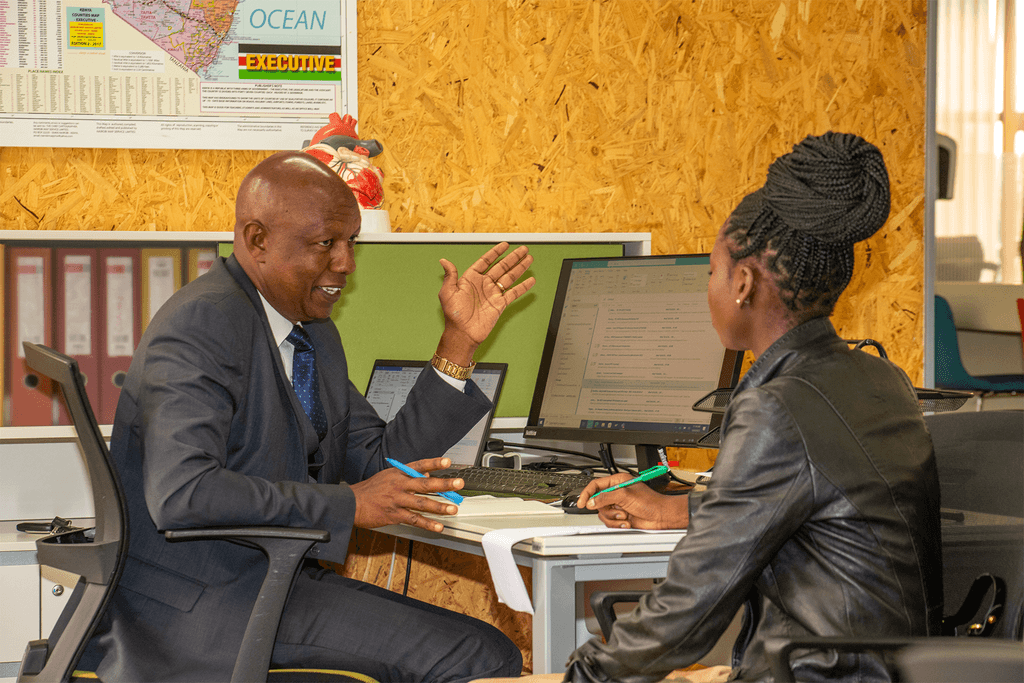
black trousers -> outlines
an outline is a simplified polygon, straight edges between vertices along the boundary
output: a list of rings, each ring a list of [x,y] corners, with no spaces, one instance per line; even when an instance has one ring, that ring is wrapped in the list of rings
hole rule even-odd
[[[491,677],[519,677],[522,669],[522,658],[518,647],[498,629],[477,619],[424,603],[376,586],[340,576],[332,571],[315,566],[308,566],[300,572],[286,605],[272,659],[272,668],[310,668],[341,669],[365,674],[382,682],[413,683],[456,682]]]

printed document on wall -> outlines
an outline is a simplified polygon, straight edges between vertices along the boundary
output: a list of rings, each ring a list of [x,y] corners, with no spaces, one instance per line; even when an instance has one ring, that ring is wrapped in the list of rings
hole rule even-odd
[[[0,136],[24,146],[192,149],[298,149],[336,112],[357,117],[356,0],[256,0],[194,3],[189,0],[172,0],[156,3],[137,0],[0,0]]]

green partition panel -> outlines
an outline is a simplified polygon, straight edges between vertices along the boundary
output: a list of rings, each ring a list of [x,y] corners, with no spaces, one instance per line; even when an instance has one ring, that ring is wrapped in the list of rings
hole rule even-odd
[[[438,295],[444,275],[438,260],[443,257],[455,264],[461,274],[490,248],[485,244],[448,243],[442,244],[395,244],[366,242],[356,246],[356,270],[332,316],[338,325],[345,346],[351,379],[359,390],[365,390],[373,360],[378,358],[405,359],[431,359],[443,329],[443,320]],[[535,260],[527,274],[538,279],[533,289],[506,309],[493,332],[476,353],[474,360],[509,363],[509,369],[495,415],[499,417],[524,417],[528,415],[562,259],[571,258],[622,255],[622,244],[527,243]]]

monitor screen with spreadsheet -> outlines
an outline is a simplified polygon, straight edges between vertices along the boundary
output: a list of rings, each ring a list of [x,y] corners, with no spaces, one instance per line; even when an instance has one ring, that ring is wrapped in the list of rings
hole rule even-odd
[[[628,444],[650,448],[693,445],[720,420],[720,416],[692,410],[694,402],[717,388],[732,386],[738,377],[741,353],[725,350],[712,326],[707,300],[710,258],[705,254],[606,258],[568,259],[563,262],[525,436],[542,439]]]
[[[426,361],[408,361],[379,359],[374,362],[365,396],[381,418],[390,422],[405,403],[408,395],[423,369],[430,364]],[[486,442],[493,414],[493,408],[455,445],[444,454],[455,464],[479,465]],[[507,369],[507,363],[480,362],[473,368],[472,379],[493,404],[497,403]]]

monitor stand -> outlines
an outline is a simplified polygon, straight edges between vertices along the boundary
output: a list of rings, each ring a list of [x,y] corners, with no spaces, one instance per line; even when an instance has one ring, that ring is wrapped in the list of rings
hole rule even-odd
[[[663,447],[650,444],[639,444],[635,446],[638,471],[642,471],[658,465],[665,464],[662,459],[661,454]],[[650,488],[660,492],[665,490],[670,482],[670,478],[667,474],[645,482]]]

